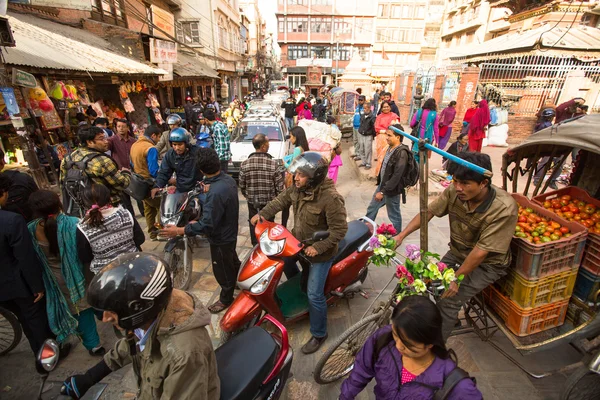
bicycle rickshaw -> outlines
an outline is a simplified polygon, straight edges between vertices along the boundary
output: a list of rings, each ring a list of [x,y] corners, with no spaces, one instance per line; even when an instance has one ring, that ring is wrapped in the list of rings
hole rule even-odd
[[[557,327],[522,336],[513,333],[501,316],[483,300],[484,295],[480,294],[464,305],[459,327],[453,331],[453,335],[474,332],[527,374],[534,378],[543,378],[559,372],[573,371],[569,376],[561,394],[561,399],[597,399],[600,392],[600,318],[598,312],[600,290],[595,291],[587,301],[579,301],[584,309],[579,312],[585,318],[576,318]],[[600,115],[592,115],[551,127],[534,134],[518,146],[508,150],[502,159],[503,188],[517,194],[520,176],[526,179],[523,195],[527,194],[539,161],[544,157],[549,157],[555,163],[547,162],[543,168],[545,174],[561,167],[574,149],[580,149],[571,178],[571,185],[584,189],[598,199],[600,192],[600,179],[597,172],[600,168],[600,138],[597,134],[597,128],[600,124]],[[345,331],[324,354],[315,367],[314,377],[318,384],[327,384],[335,381],[351,373],[355,356],[372,333],[389,322],[399,285],[395,287],[387,301],[374,305],[390,283],[396,278],[392,277],[359,321]],[[491,338],[499,332],[507,337],[511,345],[523,355],[544,351],[568,343],[577,349],[582,355],[581,361],[556,370],[537,372],[530,371]],[[427,185],[428,165],[424,164],[425,152],[429,150],[467,166],[489,177],[491,173],[446,153],[419,139],[420,165],[420,199],[421,225],[420,229],[421,249],[427,250],[427,218],[428,190]],[[550,182],[539,179],[533,190],[534,196],[547,190]],[[434,299],[441,295],[431,287],[428,294]],[[419,141],[407,133],[391,128],[411,140]],[[398,264],[403,263],[396,257],[393,261]]]

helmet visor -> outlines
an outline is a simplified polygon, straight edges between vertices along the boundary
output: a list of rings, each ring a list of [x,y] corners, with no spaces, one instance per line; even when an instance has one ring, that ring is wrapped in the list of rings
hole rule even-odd
[[[288,170],[291,174],[295,174],[297,172],[301,172],[309,178],[314,178],[318,165],[315,165],[315,163],[309,161],[303,157],[296,157],[293,161],[288,168]]]

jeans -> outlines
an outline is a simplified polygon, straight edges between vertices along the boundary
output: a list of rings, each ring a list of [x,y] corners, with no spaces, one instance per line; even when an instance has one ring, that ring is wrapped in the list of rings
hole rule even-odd
[[[229,160],[220,160],[220,170],[225,174],[229,173],[228,172],[228,170]]]
[[[309,309],[310,331],[312,335],[317,338],[323,338],[327,333],[327,306],[326,297],[324,293],[324,289],[328,274],[333,262],[333,258],[327,261],[318,263],[312,263],[309,267],[307,287],[307,292],[309,303]],[[284,273],[289,280],[299,272],[295,260],[291,259],[286,259],[284,266]]]
[[[360,133],[358,132],[358,128],[353,128],[353,143],[355,151],[355,155],[358,156],[360,156],[359,147],[359,139]]]
[[[377,201],[374,196],[382,189],[378,186],[369,205],[367,209],[366,216],[375,222],[379,209],[386,205],[388,216],[393,226],[397,232],[402,232],[402,220],[400,208],[400,195],[390,196],[384,195],[382,201]]]
[[[292,116],[291,118],[285,117],[285,122],[288,129],[288,130],[292,129],[294,125],[294,120]]]

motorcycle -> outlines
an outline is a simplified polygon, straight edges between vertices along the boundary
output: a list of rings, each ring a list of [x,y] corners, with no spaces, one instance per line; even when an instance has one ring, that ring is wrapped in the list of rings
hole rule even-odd
[[[162,226],[171,225],[175,225],[179,227],[184,227],[191,221],[200,219],[202,212],[202,203],[201,198],[204,192],[204,185],[201,183],[188,192],[176,193],[173,186],[162,189],[159,193],[162,195],[160,207],[160,220]],[[192,243],[194,239],[184,235],[172,238],[167,242],[164,248],[164,259],[170,267],[173,275],[173,284],[175,288],[183,290],[187,289],[191,281],[193,265],[193,248]]]
[[[284,271],[284,259],[292,257],[301,261],[303,265],[311,264],[302,252],[306,245],[323,240],[329,236],[328,232],[316,232],[310,240],[300,241],[281,225],[261,219],[256,224],[255,233],[260,242],[243,263],[238,276],[237,285],[242,289],[221,320],[222,342],[226,342],[259,319],[263,311],[271,315],[282,323],[292,322],[308,315],[308,298],[302,289],[300,273],[280,285],[280,280]],[[328,304],[345,297],[353,297],[357,292],[367,299],[366,293],[362,289],[362,285],[368,273],[368,259],[373,254],[368,242],[376,233],[376,224],[365,216],[357,220],[349,222],[347,234],[339,244],[337,254],[334,258],[324,289]]]

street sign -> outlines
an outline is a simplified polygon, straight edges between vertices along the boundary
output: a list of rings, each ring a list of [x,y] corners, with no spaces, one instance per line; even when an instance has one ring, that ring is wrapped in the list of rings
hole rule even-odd
[[[12,75],[12,83],[15,85],[31,88],[34,88],[38,86],[35,76],[29,73],[13,68]]]

